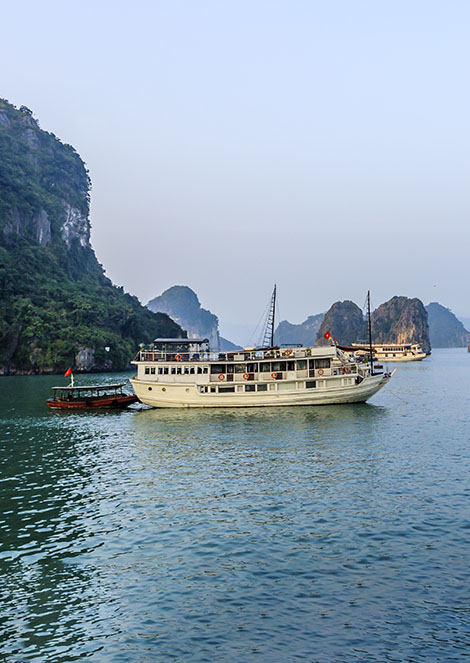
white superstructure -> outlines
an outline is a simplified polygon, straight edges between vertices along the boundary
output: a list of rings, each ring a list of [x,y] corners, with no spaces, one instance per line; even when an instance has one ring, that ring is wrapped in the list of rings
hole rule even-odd
[[[371,371],[369,364],[358,361],[335,346],[325,347],[307,347],[248,349],[237,352],[210,354],[206,339],[157,339],[151,348],[140,350],[132,364],[137,365],[137,375],[130,380],[135,393],[142,402],[153,407],[225,407],[317,405],[365,402],[389,381],[391,374]]]

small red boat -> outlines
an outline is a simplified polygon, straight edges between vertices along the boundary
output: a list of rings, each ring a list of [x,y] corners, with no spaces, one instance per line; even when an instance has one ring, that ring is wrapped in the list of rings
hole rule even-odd
[[[83,409],[106,408],[124,408],[133,403],[138,401],[137,395],[129,395],[123,392],[123,387],[125,383],[109,385],[72,386],[64,387],[53,387],[53,397],[46,401],[49,407],[55,409]]]

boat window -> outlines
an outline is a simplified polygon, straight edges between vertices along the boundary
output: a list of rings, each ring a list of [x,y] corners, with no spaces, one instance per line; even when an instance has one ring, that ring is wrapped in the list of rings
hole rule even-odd
[[[280,361],[275,361],[277,362],[272,362],[272,371],[275,372],[282,372],[286,370],[287,366],[287,362],[283,361],[279,362]]]
[[[145,375],[149,375],[150,373],[150,369],[149,367],[145,367]]]
[[[260,371],[263,372],[270,372],[271,370],[271,366],[270,362],[262,362],[264,363],[260,363]]]
[[[257,391],[259,392],[263,391],[267,391],[267,385],[265,384],[258,384],[257,387]]]
[[[234,365],[232,364],[228,364],[227,367],[227,373],[232,374],[234,373]]]
[[[298,360],[297,363],[297,370],[305,370],[307,367],[307,360]]]
[[[226,373],[226,366],[223,364],[211,364],[210,369],[211,374],[215,374]]]
[[[306,388],[308,389],[317,387],[316,386],[316,382],[314,381],[307,381],[306,384]]]
[[[255,384],[246,384],[245,387],[245,392],[254,392],[256,387]]]
[[[216,393],[217,389],[217,387],[215,386],[211,386],[210,389],[210,393]]]
[[[222,393],[235,392],[235,386],[219,386],[219,393]]]
[[[155,367],[151,367],[150,372],[150,373],[154,375],[155,373]]]
[[[290,371],[294,371],[295,369],[295,362],[293,361],[288,361],[287,364],[287,370]]]
[[[315,368],[318,369],[322,368],[320,369],[330,368],[330,359],[315,359]]]
[[[247,365],[243,363],[241,363],[235,365],[235,371],[237,374],[246,373],[247,371]]]
[[[184,373],[185,375],[189,375],[190,374],[190,370],[189,366],[185,366],[184,369]]]
[[[247,364],[247,372],[249,373],[253,373],[258,372],[258,364],[256,363],[251,363]]]

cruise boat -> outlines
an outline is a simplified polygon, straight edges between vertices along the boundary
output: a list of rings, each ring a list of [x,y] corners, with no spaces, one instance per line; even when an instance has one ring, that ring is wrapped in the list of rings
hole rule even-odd
[[[334,345],[325,347],[279,347],[247,348],[238,352],[218,353],[210,352],[208,339],[156,339],[150,347],[140,349],[132,363],[137,367],[137,373],[130,381],[136,395],[141,402],[153,407],[171,408],[192,407],[242,407],[318,405],[366,402],[390,380],[391,374],[375,370],[373,364],[357,358]]]
[[[427,355],[418,343],[404,344],[372,344],[373,357],[379,361],[391,362],[419,361],[424,359]],[[369,346],[365,344],[353,344],[352,347],[355,351],[357,356],[369,354]]]

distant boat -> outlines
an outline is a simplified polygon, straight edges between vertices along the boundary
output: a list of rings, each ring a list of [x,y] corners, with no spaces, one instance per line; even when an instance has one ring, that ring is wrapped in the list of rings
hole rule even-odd
[[[422,361],[427,355],[418,343],[405,343],[401,344],[372,344],[373,357],[379,361],[388,362]],[[369,346],[365,344],[352,344],[351,349],[354,350],[356,355],[364,355],[369,353]]]
[[[103,408],[107,409],[124,408],[133,403],[138,401],[137,396],[126,394],[123,390],[125,383],[118,383],[120,384],[106,385],[73,386],[61,387],[53,387],[53,397],[46,401],[49,407],[55,409],[94,409]]]

